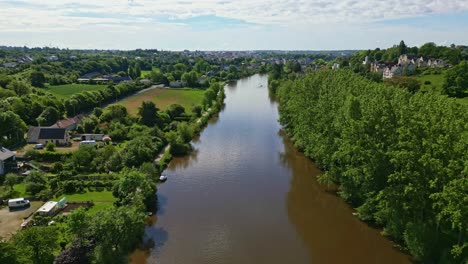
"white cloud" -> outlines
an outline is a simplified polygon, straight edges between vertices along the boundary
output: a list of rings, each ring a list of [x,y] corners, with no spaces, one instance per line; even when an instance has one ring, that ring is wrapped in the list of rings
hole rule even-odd
[[[0,41],[5,41],[4,35],[12,36],[16,33],[48,33],[52,34],[61,32],[63,36],[84,30],[101,33],[104,37],[110,31],[125,34],[132,32],[153,32],[164,33],[165,39],[179,39],[172,34],[181,34],[192,35],[190,29],[179,20],[183,19],[207,15],[235,19],[250,23],[248,28],[243,32],[253,32],[258,36],[263,35],[270,39],[275,39],[283,34],[292,37],[291,33],[315,36],[324,36],[327,31],[349,33],[345,30],[353,30],[362,35],[374,31],[373,22],[378,21],[423,16],[429,14],[438,14],[468,11],[468,0],[394,0],[390,1],[374,0],[209,0],[186,1],[172,0],[41,0],[39,4],[37,0],[0,0]],[[295,36],[305,43],[311,43],[303,36]],[[226,30],[228,36],[237,32],[232,30]],[[393,29],[380,29],[384,31],[393,32]],[[209,33],[204,33],[205,37],[212,38]],[[398,36],[400,40],[407,36]],[[197,31],[194,36],[201,35]],[[199,41],[198,45],[202,45],[203,41]],[[53,40],[59,39],[59,34]],[[376,40],[371,40],[374,45]]]

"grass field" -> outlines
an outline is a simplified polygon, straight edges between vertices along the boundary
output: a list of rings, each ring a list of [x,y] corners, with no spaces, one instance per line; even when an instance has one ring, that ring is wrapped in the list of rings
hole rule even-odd
[[[147,74],[148,75],[152,72],[148,70],[142,70],[141,73],[141,78],[147,78]]]
[[[108,202],[106,203],[96,203],[91,207],[89,208],[88,213],[90,214],[94,214],[104,209],[112,207],[113,205],[113,204]]]
[[[185,109],[187,113],[191,113],[191,108],[196,105],[200,105],[203,99],[204,94],[204,90],[197,89],[183,88],[172,89],[164,88],[155,88],[133,96],[126,98],[118,103],[124,105],[128,109],[129,113],[134,115],[137,113],[138,109],[143,101],[153,101],[159,109],[164,110],[172,104],[178,104],[182,105]]]
[[[70,97],[74,94],[86,91],[104,90],[107,86],[108,85],[101,85],[81,84],[66,84],[68,85],[49,86],[44,89],[48,91],[60,98],[66,99]]]
[[[444,76],[445,75],[442,74],[438,75],[420,75],[416,77],[420,82],[421,84],[421,89],[422,91],[431,92],[436,92],[440,94],[442,93],[442,89],[444,82]],[[431,82],[429,83],[431,84],[423,84],[427,81]]]
[[[68,201],[73,202],[91,201],[98,202],[107,202],[111,203],[115,201],[116,199],[112,194],[112,192],[108,191],[103,191],[101,192],[89,192],[74,194],[66,194],[61,196],[60,199],[64,197],[66,197]]]

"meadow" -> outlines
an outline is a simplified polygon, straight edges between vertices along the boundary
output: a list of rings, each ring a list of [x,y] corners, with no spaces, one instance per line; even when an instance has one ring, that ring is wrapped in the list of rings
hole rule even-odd
[[[67,85],[48,86],[44,89],[46,90],[59,98],[66,99],[70,98],[73,94],[75,94],[86,91],[104,90],[107,86],[108,85],[104,85],[82,84],[65,84]]]
[[[154,88],[127,98],[119,102],[119,104],[124,105],[128,110],[131,115],[136,115],[140,106],[143,101],[150,101],[154,102],[159,109],[164,110],[172,104],[178,104],[182,105],[185,109],[187,113],[191,113],[192,107],[196,105],[201,105],[204,95],[204,90],[199,89],[181,88],[174,89],[164,88]]]

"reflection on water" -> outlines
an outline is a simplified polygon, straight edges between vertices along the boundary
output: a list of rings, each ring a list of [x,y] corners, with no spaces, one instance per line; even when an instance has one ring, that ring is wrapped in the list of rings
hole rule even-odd
[[[157,221],[146,229],[146,237],[154,243],[149,250],[138,250],[132,256],[131,263],[221,263],[370,263],[409,263],[407,256],[393,249],[391,243],[352,215],[353,210],[340,199],[317,183],[316,177],[320,172],[309,159],[297,152],[284,134],[279,132],[277,105],[273,98],[269,97],[266,77],[257,75],[229,85],[226,90],[226,106],[217,118],[211,121],[200,137],[192,143],[196,151],[188,156],[174,159],[166,171],[169,180],[158,187],[158,206]]]

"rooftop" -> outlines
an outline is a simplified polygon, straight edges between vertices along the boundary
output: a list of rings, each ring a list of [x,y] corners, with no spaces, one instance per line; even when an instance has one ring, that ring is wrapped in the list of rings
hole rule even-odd
[[[2,160],[3,161],[8,159],[16,155],[15,154],[15,153],[3,147],[0,147],[0,160]]]
[[[42,212],[49,213],[57,204],[58,203],[53,201],[50,201],[46,202],[43,206],[39,208],[37,212]]]

